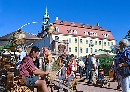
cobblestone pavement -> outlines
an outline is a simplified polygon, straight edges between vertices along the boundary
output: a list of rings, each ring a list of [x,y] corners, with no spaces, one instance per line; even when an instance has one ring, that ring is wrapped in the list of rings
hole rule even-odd
[[[103,85],[105,86],[101,88],[100,86],[96,86],[91,84],[92,85],[88,85],[86,81],[86,79],[85,81],[83,77],[82,79],[77,78],[78,83],[76,87],[77,87],[77,91],[80,92],[123,92],[121,90],[117,90],[117,82],[110,82],[110,87],[107,87],[107,85]]]

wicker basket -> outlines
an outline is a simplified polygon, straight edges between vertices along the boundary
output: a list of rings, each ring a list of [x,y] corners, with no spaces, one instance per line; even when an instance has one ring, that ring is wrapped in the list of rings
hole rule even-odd
[[[5,64],[4,67],[4,69],[8,69],[6,70],[10,69],[11,65],[9,64]]]
[[[2,59],[1,60],[2,62],[6,62],[10,61],[11,57],[10,55],[2,55]]]

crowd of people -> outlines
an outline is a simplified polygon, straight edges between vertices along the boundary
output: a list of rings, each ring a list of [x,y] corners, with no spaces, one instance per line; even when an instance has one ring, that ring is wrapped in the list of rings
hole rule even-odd
[[[26,51],[24,51],[24,49],[20,46],[18,46],[17,49],[19,52],[18,61],[16,65],[17,65],[16,69],[18,70],[18,73],[21,78],[26,79],[26,83],[25,81],[26,86],[38,86],[38,89],[42,90],[39,92],[49,92],[48,87],[47,89],[47,84],[45,79],[41,79],[42,76],[48,75],[51,71],[53,65],[52,60],[52,55],[49,49],[46,47],[43,48],[42,53],[40,53],[40,51],[38,47],[37,46],[33,46],[28,52],[30,53],[26,53]],[[58,57],[60,57],[59,61],[58,65],[59,63],[59,70],[61,67],[60,75],[59,73],[58,79],[61,80],[66,80],[66,86],[70,86],[71,84],[70,85],[71,80],[72,80],[76,77],[77,67],[77,61],[75,59],[74,54],[71,54],[68,59],[67,59],[66,55],[62,55]],[[43,68],[41,71],[39,68],[40,63],[39,62],[39,56],[45,57],[44,58],[44,59],[42,63],[43,63]]]
[[[50,51],[49,51],[47,47],[44,47],[42,53],[40,53],[40,51],[38,47],[37,46],[33,46],[30,50],[28,54],[21,48],[23,47],[18,47],[19,52],[20,52],[19,56],[19,60],[17,64],[17,68],[19,72],[19,74],[23,79],[25,76],[26,80],[26,85],[29,86],[37,86],[41,88],[41,92],[48,92],[47,83],[46,85],[46,80],[42,80],[38,77],[41,76],[43,76],[48,74],[50,72],[53,65],[52,60],[52,55]],[[80,78],[82,78],[84,73],[86,74],[86,78],[84,79],[88,80],[88,83],[93,83],[95,77],[98,78],[98,65],[99,65],[98,61],[95,56],[95,54],[93,54],[90,56],[86,55],[86,58],[84,62],[81,58],[78,63],[78,60],[76,60],[74,54],[68,55],[62,54],[58,59],[58,64],[57,62],[60,71],[58,75],[58,79],[62,84],[64,80],[65,82],[66,80],[66,86],[71,87],[71,81],[76,78],[76,73],[78,73],[80,74]],[[43,68],[41,71],[39,68],[39,61],[38,57],[41,56],[39,55],[44,56],[43,67]]]
[[[115,58],[114,56],[114,60],[111,66],[113,68],[109,70],[111,71],[107,71],[109,72],[113,71],[112,77],[113,75],[113,81],[116,80],[118,82],[117,89],[122,88],[122,91],[125,92],[130,92],[130,52],[129,48],[130,44],[129,40],[125,39],[123,39],[119,42],[119,46],[120,47],[116,48],[116,53],[117,51]],[[72,74],[68,73],[70,71],[66,71],[68,72],[67,73],[72,76],[74,74],[76,74],[76,71],[80,73],[80,78],[84,77],[83,76],[83,73],[85,73],[86,77],[85,79],[88,80],[89,85],[90,83],[94,83],[94,78],[98,79],[100,75],[99,74],[100,70],[99,72],[100,64],[98,60],[98,58],[97,60],[94,54],[90,55],[92,56],[88,55],[87,54],[86,59],[85,61],[81,60],[78,61],[80,62],[77,62],[76,70],[75,72],[74,69],[70,69],[73,71]],[[69,70],[69,66],[70,64],[72,68],[74,66],[74,62],[73,65],[71,61],[69,61],[67,67],[66,65],[67,69],[67,70]],[[74,78],[73,76],[72,78]]]
[[[49,92],[47,85],[46,80],[42,79],[40,79],[41,77],[40,76],[48,75],[50,72],[53,66],[52,57],[52,55],[49,49],[46,47],[43,48],[43,51],[39,51],[41,50],[36,46],[33,46],[28,53],[20,46],[16,48],[19,52],[18,60],[16,69],[18,70],[19,76],[26,79],[26,83],[24,83],[28,86],[38,86],[41,91],[39,92]],[[80,78],[82,78],[85,73],[85,80],[87,80],[89,84],[95,83],[94,82],[94,78],[98,79],[99,75],[99,68],[100,64],[98,60],[97,58],[96,60],[95,54],[90,55],[86,55],[85,61],[81,60],[76,60],[74,54],[68,55],[62,54],[58,59],[58,63],[57,63],[60,70],[60,71],[57,78],[61,82],[66,81],[66,86],[70,87],[71,85],[71,81],[76,78],[76,74],[78,73],[80,74]],[[118,54],[114,57],[115,59],[115,60],[113,64],[113,67],[116,79],[118,83],[118,88],[120,88],[121,87],[123,92],[130,92],[130,52],[128,46],[130,46],[130,44],[128,40],[126,39],[122,39],[119,43],[119,47],[116,54]],[[39,65],[40,65],[39,61],[39,57],[40,55],[44,56],[44,60],[43,63],[44,65],[43,70],[39,69]]]

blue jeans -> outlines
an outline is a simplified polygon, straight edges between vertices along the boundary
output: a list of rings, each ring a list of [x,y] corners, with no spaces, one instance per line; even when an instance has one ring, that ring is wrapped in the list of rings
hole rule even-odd
[[[39,78],[38,76],[27,76],[26,79],[26,85],[29,86],[35,86],[35,82],[40,79]]]
[[[89,69],[87,67],[86,72],[86,79],[90,78],[89,77]]]
[[[121,76],[121,85],[123,92],[130,92],[130,76],[125,77]]]
[[[66,82],[67,86],[71,86],[70,85],[71,80],[75,78],[73,75],[71,76],[67,79],[67,84]]]
[[[94,79],[96,72],[94,70],[90,70],[90,75],[89,79],[90,77],[89,82],[93,82],[94,80]]]
[[[63,89],[62,85],[63,81],[66,77],[64,76],[60,76],[59,79],[60,80],[59,85],[60,89]]]
[[[60,78],[59,76],[59,80],[64,80],[65,78],[65,76],[61,76]]]
[[[80,65],[79,68],[80,78],[82,78],[83,74],[83,69]]]

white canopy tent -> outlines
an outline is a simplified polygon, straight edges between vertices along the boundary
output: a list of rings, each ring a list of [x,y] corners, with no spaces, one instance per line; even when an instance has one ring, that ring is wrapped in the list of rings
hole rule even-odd
[[[116,54],[103,51],[98,51],[94,53],[97,59],[98,58],[103,58],[108,57],[112,57],[116,56]]]

